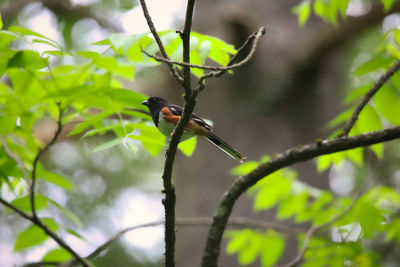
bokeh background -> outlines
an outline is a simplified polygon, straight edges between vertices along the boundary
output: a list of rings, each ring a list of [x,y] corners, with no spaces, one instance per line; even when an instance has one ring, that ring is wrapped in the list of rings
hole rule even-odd
[[[348,74],[354,63],[374,48],[374,42],[379,33],[400,24],[400,15],[393,12],[384,15],[382,8],[373,1],[352,0],[348,10],[348,19],[335,26],[328,24],[313,16],[305,27],[300,28],[291,9],[300,1],[286,0],[203,0],[196,3],[193,31],[218,37],[238,47],[254,31],[262,25],[268,29],[254,57],[248,64],[221,78],[208,81],[206,89],[199,97],[195,112],[213,121],[216,133],[254,161],[288,148],[329,136],[332,132],[325,125],[345,108],[342,100],[351,84]],[[66,240],[83,255],[88,254],[119,230],[131,226],[163,219],[161,172],[163,167],[164,153],[152,158],[144,149],[139,149],[136,154],[122,146],[97,153],[88,153],[87,147],[103,143],[107,136],[93,137],[83,140],[66,136],[75,125],[67,125],[60,139],[43,158],[43,164],[49,169],[60,173],[71,180],[77,189],[73,193],[67,193],[55,187],[40,185],[40,190],[75,212],[84,224],[78,230],[89,242],[70,237]],[[92,43],[104,39],[112,32],[141,33],[148,30],[140,8],[135,0],[0,0],[0,12],[6,28],[11,25],[21,25],[53,38],[69,49],[77,51],[90,48]],[[189,158],[178,152],[173,175],[176,188],[178,217],[211,217],[222,196],[234,178],[229,171],[238,164],[206,141],[199,139],[195,154]],[[163,228],[159,226],[129,232],[98,258],[96,266],[163,266]],[[9,215],[0,210],[0,267],[17,266],[25,262],[39,260],[55,242],[48,241],[42,246],[20,253],[13,252],[13,240],[29,223],[15,215]],[[127,88],[152,96],[161,96],[182,106],[182,93],[165,66],[138,70],[134,83],[125,83]],[[337,194],[347,194],[355,185],[349,177],[354,170],[352,166],[344,164],[323,173],[317,173],[314,161],[293,166],[298,171],[300,180],[322,189],[330,188]],[[207,232],[206,226],[177,226],[177,266],[196,266],[200,261]],[[149,9],[158,30],[182,29],[186,4],[185,0],[148,0]],[[245,196],[238,201],[232,215],[268,221],[274,221],[274,212],[253,212],[251,199]],[[55,125],[49,120],[35,126],[36,135],[43,141],[51,139]],[[236,256],[227,255],[222,248],[220,266],[237,266]],[[287,262],[297,247],[296,242],[287,242],[287,249],[282,261]],[[387,173],[387,183],[394,183],[399,176],[378,164],[377,169]],[[50,211],[51,216],[60,216]]]

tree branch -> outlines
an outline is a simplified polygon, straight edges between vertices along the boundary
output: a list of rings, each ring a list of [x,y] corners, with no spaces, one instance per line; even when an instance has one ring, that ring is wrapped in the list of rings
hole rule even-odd
[[[237,63],[235,63],[231,60],[227,66],[216,66],[202,65],[192,64],[184,62],[175,61],[154,55],[152,55],[143,49],[140,50],[148,56],[160,62],[168,63],[181,66],[186,67],[201,69],[205,70],[222,71],[226,72],[227,71],[244,65],[251,59],[254,54],[258,44],[261,37],[265,32],[265,28],[261,27],[258,31],[249,36],[245,43],[238,51],[232,59],[237,60],[238,57],[240,57],[241,53],[247,46],[252,40],[257,39],[253,44],[251,51],[249,53],[244,59]]]
[[[55,142],[60,134],[62,130],[62,122],[63,110],[60,102],[58,102],[59,116],[57,122],[57,128],[55,133],[53,137],[49,143],[43,148],[39,150],[35,158],[34,158],[31,176],[32,179],[30,187],[30,201],[33,217],[37,218],[35,203],[35,186],[37,178],[37,166],[39,162],[39,160],[42,154],[48,150]]]
[[[355,136],[347,137],[340,137],[330,140],[317,141],[313,143],[292,148],[283,153],[276,155],[269,161],[260,165],[254,170],[248,174],[240,177],[236,179],[225,194],[218,207],[213,217],[213,222],[209,230],[206,246],[203,252],[202,267],[213,267],[217,266],[218,257],[220,252],[220,247],[223,233],[227,224],[229,216],[236,201],[246,190],[263,178],[276,171],[299,162],[303,162],[321,155],[329,154],[354,148],[367,146],[392,140],[400,138],[400,127],[394,127],[384,130],[371,132]]]
[[[161,39],[158,34],[150,15],[146,4],[145,0],[139,0],[141,6],[147,23],[150,30],[159,48],[160,52],[164,58],[169,59],[169,57],[164,47]],[[184,81],[184,79],[182,78],[173,64],[167,63],[171,73],[177,82],[181,85],[183,85]]]
[[[198,86],[195,90],[202,91],[205,87],[204,81],[209,78],[215,77],[219,77],[225,73],[230,68],[232,68],[232,66],[237,67],[241,66],[246,63],[251,59],[255,52],[261,38],[265,33],[265,27],[260,27],[258,31],[249,36],[242,46],[238,49],[237,53],[232,57],[230,61],[225,68],[228,68],[226,69],[222,69],[217,71],[213,71],[203,74],[200,78],[198,82]],[[236,64],[234,63],[241,57],[242,57],[247,48],[250,44],[252,41],[253,43],[252,47],[248,55],[240,62]]]
[[[400,60],[393,65],[378,79],[370,90],[366,93],[361,101],[353,112],[353,113],[349,120],[346,122],[342,132],[342,136],[343,135],[347,136],[357,120],[359,115],[364,107],[365,107],[370,100],[375,94],[390,78],[392,76],[400,69]]]
[[[0,203],[5,206],[11,209],[17,213],[22,217],[30,221],[35,225],[39,227],[49,236],[63,248],[68,251],[71,255],[73,255],[77,262],[81,263],[83,267],[90,267],[90,266],[86,261],[86,260],[81,257],[66,243],[56,234],[49,229],[39,218],[32,215],[32,216],[17,208],[17,207],[0,197]]]
[[[263,221],[241,217],[233,217],[229,219],[228,225],[232,227],[241,227],[261,229],[273,229],[280,232],[287,234],[297,234],[302,231],[306,231],[303,229],[290,227],[286,227],[281,224],[273,222]],[[161,220],[162,221],[157,221],[138,225],[126,228],[120,231],[113,236],[105,242],[94,251],[85,258],[92,259],[96,257],[109,247],[126,233],[134,230],[162,225],[165,222]],[[183,226],[209,226],[212,222],[212,218],[202,217],[191,217],[187,218],[176,218],[176,225]]]

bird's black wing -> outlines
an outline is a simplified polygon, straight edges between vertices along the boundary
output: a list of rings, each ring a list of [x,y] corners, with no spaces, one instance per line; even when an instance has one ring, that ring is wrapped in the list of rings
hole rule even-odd
[[[204,127],[208,130],[212,130],[212,126],[208,124],[202,119],[200,117],[193,113],[191,117],[191,120],[195,121],[195,122]],[[169,104],[168,107],[174,115],[181,116],[182,116],[183,109],[179,106],[173,104]]]

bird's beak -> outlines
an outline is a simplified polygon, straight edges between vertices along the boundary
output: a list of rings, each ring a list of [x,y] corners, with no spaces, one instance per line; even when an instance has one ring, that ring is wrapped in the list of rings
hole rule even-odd
[[[147,106],[149,106],[149,104],[148,100],[145,101],[140,104]]]

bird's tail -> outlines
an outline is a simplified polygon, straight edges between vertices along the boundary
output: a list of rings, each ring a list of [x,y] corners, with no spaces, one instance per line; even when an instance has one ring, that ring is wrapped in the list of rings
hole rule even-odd
[[[239,160],[242,164],[246,158],[246,156],[245,156],[233,148],[227,143],[223,140],[221,139],[211,132],[208,132],[208,135],[204,137],[208,138],[206,139],[208,140],[219,148],[227,154],[233,158]]]

